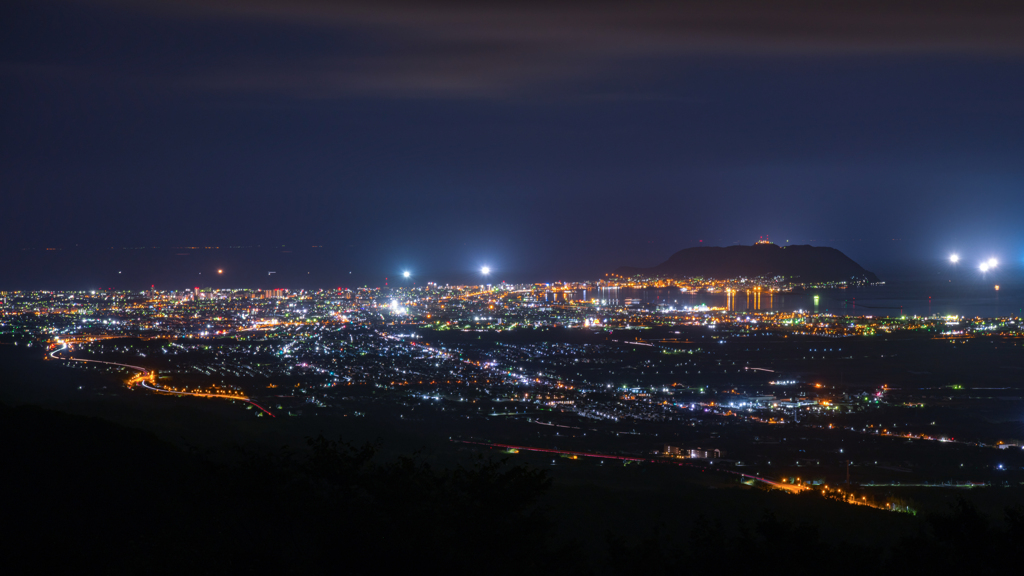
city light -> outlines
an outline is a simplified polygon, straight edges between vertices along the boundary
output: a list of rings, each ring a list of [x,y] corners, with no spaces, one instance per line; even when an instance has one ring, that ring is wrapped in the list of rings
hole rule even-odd
[[[217,272],[218,274],[222,274],[223,272],[223,270],[222,269],[218,269]]]
[[[959,255],[957,254],[952,254],[950,257],[950,261],[955,264],[956,263],[958,263],[959,259]]]
[[[992,342],[1024,336],[1015,318],[976,318],[956,316],[862,316],[804,311],[733,311],[681,302],[639,307],[634,300],[575,294],[600,289],[594,282],[481,285],[475,285],[309,290],[214,289],[21,293],[12,300],[0,291],[0,321],[18,314],[35,323],[36,341],[46,342],[49,360],[82,369],[107,371],[135,392],[216,402],[230,401],[258,417],[314,415],[351,391],[368,390],[410,409],[409,387],[431,386],[431,392],[416,395],[456,417],[476,415],[478,405],[497,397],[506,406],[489,410],[489,417],[518,418],[524,409],[545,411],[539,425],[567,429],[576,417],[615,424],[627,418],[655,422],[706,417],[760,425],[800,426],[821,431],[856,432],[848,423],[819,421],[891,406],[924,407],[919,400],[883,385],[877,390],[851,393],[839,382],[802,379],[773,372],[772,368],[726,363],[717,354],[736,354],[740,337],[753,345],[775,343],[773,355],[815,363],[850,354],[841,338],[926,331],[935,354],[960,354],[966,339],[990,338]],[[670,338],[656,340],[639,332],[623,343],[622,364],[641,376],[645,367],[673,371],[673,383],[636,381],[615,385],[602,382],[610,370],[578,364],[602,364],[607,351],[566,340],[553,355],[547,344],[519,344],[482,360],[465,354],[486,345],[478,333],[554,327],[592,332],[659,327],[673,325]],[[690,293],[726,296],[766,293],[775,287],[745,280],[688,279],[682,280]],[[719,371],[726,380],[746,371],[747,389],[730,384],[731,399],[691,397],[682,402],[677,393],[706,395],[710,389],[686,383],[687,376],[701,378]],[[897,430],[872,424],[859,426],[859,433],[949,443],[957,440],[935,429]],[[673,452],[666,447],[665,456],[702,468],[720,463],[708,450]],[[417,331],[469,331],[475,339],[436,346]],[[668,345],[695,342],[694,335],[733,347],[728,353]],[[793,492],[814,489],[818,480],[785,476],[776,483]],[[826,486],[824,494],[869,506],[886,507]],[[536,372],[526,369],[525,362],[541,356],[546,366]],[[124,335],[146,334],[150,340],[128,345]],[[211,371],[232,380],[210,383]],[[295,373],[296,381],[278,382],[278,378]],[[584,458],[584,452],[568,452],[562,456]],[[975,264],[992,271],[987,259]],[[648,460],[640,453],[623,459]],[[477,264],[481,273],[492,273],[489,267]],[[769,477],[758,482],[778,487]],[[142,365],[122,364],[127,357]],[[63,319],[75,313],[73,326]],[[649,354],[657,346],[668,353]],[[888,340],[873,339],[882,348]],[[766,383],[775,391],[759,390]]]

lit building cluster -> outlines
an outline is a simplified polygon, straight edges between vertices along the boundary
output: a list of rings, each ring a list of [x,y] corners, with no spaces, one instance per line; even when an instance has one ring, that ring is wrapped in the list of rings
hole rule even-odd
[[[1021,441],[1004,437],[965,438],[959,430],[892,421],[892,410],[924,413],[950,403],[968,405],[988,398],[985,386],[933,382],[929,364],[916,376],[907,374],[906,359],[924,350],[941,355],[1014,349],[1024,340],[1020,318],[970,318],[951,316],[857,316],[807,311],[778,312],[771,304],[715,307],[635,298],[592,284],[501,284],[473,286],[421,285],[417,286],[320,290],[195,289],[183,291],[9,292],[0,295],[0,343],[35,347],[48,361],[104,377],[123,395],[156,395],[197,402],[216,402],[226,410],[246,410],[257,417],[386,414],[388,418],[413,421],[444,416],[480,423],[506,421],[553,430],[608,430],[621,437],[649,427],[670,426],[667,430],[784,429],[795,427],[827,435],[845,434],[1015,448]],[[744,298],[758,299],[758,290],[748,290]],[[889,375],[915,383],[895,384]]]

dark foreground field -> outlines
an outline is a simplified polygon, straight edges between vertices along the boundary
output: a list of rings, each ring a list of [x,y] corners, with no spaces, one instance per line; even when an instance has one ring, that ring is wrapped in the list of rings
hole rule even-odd
[[[452,443],[434,422],[395,422],[387,417],[255,419],[228,404],[126,395],[114,387],[105,396],[75,396],[84,376],[49,366],[8,362],[0,380],[5,538],[0,545],[7,567],[65,570],[97,569],[107,573],[393,573],[399,571],[465,573],[662,574],[696,571],[784,570],[788,573],[902,573],[976,568],[1024,558],[1024,527],[1019,488],[995,488],[980,492],[945,492],[915,517],[827,500],[814,492],[795,495],[745,486],[732,477],[678,466],[560,459],[522,452],[515,455]]]

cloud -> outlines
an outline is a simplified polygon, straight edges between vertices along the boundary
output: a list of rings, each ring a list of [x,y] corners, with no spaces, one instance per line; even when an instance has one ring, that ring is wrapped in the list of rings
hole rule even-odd
[[[216,89],[287,90],[312,96],[361,95],[458,97],[503,96],[628,73],[636,62],[678,57],[900,54],[965,54],[1018,58],[1024,54],[1024,3],[1003,1],[896,1],[727,0],[676,2],[590,2],[503,0],[484,2],[356,2],[341,0],[161,0],[143,5],[125,0],[104,1],[168,18],[257,23],[281,29],[302,29],[314,34],[344,34],[361,39],[360,50],[331,49],[280,58],[240,60],[184,78],[185,85]]]

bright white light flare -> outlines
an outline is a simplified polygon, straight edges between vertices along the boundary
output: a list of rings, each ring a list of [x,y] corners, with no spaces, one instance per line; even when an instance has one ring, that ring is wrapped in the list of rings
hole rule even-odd
[[[403,277],[405,278],[409,278],[411,275],[412,274],[408,271],[404,271],[403,273]]]
[[[490,269],[488,266],[485,266],[481,268],[481,273],[486,276],[487,275],[489,275],[491,270]]]
[[[980,268],[981,272],[987,272],[990,268],[989,264],[987,263],[982,263],[979,268]]]
[[[994,268],[998,266],[998,262],[996,258],[991,258],[987,261],[987,264],[990,268]]]
[[[959,261],[959,255],[955,254],[952,254],[950,257],[950,261],[955,264],[956,263]]]

